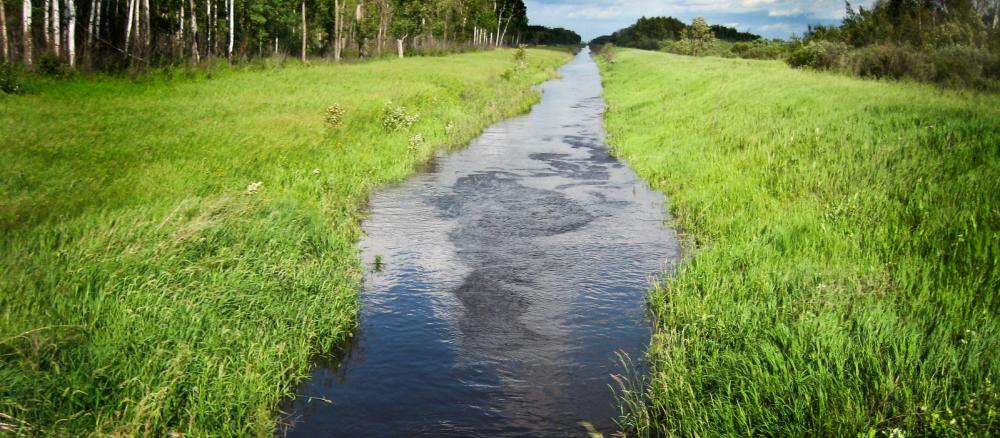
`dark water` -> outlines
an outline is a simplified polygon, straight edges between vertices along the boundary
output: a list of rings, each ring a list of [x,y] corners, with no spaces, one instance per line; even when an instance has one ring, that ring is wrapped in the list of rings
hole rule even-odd
[[[543,100],[527,115],[494,125],[462,152],[438,158],[428,171],[376,196],[361,246],[363,260],[371,267],[378,256],[384,263],[382,271],[368,273],[363,291],[360,335],[340,367],[317,367],[291,406],[292,436],[580,436],[586,432],[578,423],[586,420],[603,432],[614,431],[615,409],[609,374],[621,371],[614,352],[622,350],[634,357],[641,355],[651,335],[645,315],[645,296],[651,278],[664,271],[679,254],[674,234],[663,226],[664,197],[650,190],[630,169],[610,156],[603,142],[601,84],[596,66],[585,51],[561,69],[565,78],[543,84]]]

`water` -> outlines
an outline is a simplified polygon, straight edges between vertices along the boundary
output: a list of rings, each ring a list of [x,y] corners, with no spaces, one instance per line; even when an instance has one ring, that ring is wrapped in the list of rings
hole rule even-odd
[[[375,196],[360,246],[362,258],[370,268],[378,257],[384,266],[367,274],[363,291],[360,334],[339,366],[317,366],[290,406],[291,436],[579,436],[586,432],[578,423],[586,420],[603,432],[615,431],[611,373],[621,372],[616,350],[640,357],[650,338],[650,324],[645,315],[645,297],[652,278],[665,271],[679,253],[674,233],[664,228],[664,196],[649,189],[630,169],[609,155],[603,141],[601,84],[597,68],[585,50],[560,70],[565,78],[542,84],[543,99],[529,114],[493,125],[461,152],[437,158],[426,172]]]

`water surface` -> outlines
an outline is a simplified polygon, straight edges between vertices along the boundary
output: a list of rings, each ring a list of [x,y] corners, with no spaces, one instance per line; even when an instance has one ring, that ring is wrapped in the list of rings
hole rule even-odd
[[[365,274],[360,333],[339,366],[317,366],[291,406],[292,436],[582,436],[580,421],[588,421],[603,432],[615,431],[611,373],[621,372],[615,351],[641,356],[650,338],[650,325],[645,316],[645,296],[651,280],[679,256],[675,235],[664,227],[664,196],[649,189],[631,170],[611,156],[603,143],[601,83],[597,68],[585,50],[560,70],[564,78],[542,84],[543,99],[529,114],[493,125],[460,153],[438,157],[426,172],[375,196],[360,246],[363,259],[370,268],[378,257],[383,269]]]

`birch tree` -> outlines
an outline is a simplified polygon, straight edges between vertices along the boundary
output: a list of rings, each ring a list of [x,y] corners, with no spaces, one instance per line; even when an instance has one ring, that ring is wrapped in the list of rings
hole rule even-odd
[[[2,53],[3,61],[10,62],[10,54],[9,43],[7,35],[6,18],[4,7],[4,1],[0,0],[0,53]]]
[[[228,29],[228,36],[227,57],[231,64],[233,56],[234,34],[235,25],[234,22],[234,11],[235,7],[234,0],[229,0],[228,12],[229,16]]]
[[[306,9],[306,4],[305,0],[303,0],[301,4],[302,36],[301,61],[304,62],[306,61],[307,40],[307,32]]]
[[[22,0],[22,36],[23,52],[22,50],[23,61],[26,66],[32,66],[32,48],[31,25],[31,15],[32,13],[31,0]]]
[[[53,34],[52,41],[52,45],[53,51],[57,56],[61,56],[62,52],[61,44],[62,42],[61,21],[61,9],[60,0],[52,0],[51,3],[52,7],[51,14],[51,26]]]
[[[190,45],[191,57],[192,64],[198,64],[200,61],[200,55],[198,45],[198,35],[197,18],[196,20],[197,12],[194,0],[190,0],[188,5],[190,13],[189,19],[190,27],[190,35],[191,41]]]
[[[67,0],[67,28],[66,32],[67,44],[67,59],[70,67],[75,69],[76,61],[75,30],[76,24],[76,14],[73,0]]]

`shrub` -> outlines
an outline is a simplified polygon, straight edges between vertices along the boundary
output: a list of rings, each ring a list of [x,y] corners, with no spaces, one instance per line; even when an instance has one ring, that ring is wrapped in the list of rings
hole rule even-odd
[[[986,81],[1000,79],[1000,55],[981,49],[965,46],[952,46],[931,52],[930,61],[933,65],[934,77],[935,82],[956,86],[980,86]]]
[[[383,106],[382,126],[388,131],[394,131],[410,127],[419,120],[419,114],[409,114],[404,106],[395,105],[390,101]]]
[[[617,49],[615,45],[609,42],[598,49],[598,54],[609,64],[614,64],[617,53],[616,54]]]
[[[739,42],[730,47],[730,52],[741,58],[748,59],[779,59],[785,57],[789,48],[789,44],[781,41],[772,41],[759,40],[752,42]]]
[[[46,54],[41,56],[38,61],[38,70],[43,74],[55,77],[62,77],[66,75],[68,71],[66,64],[61,57],[51,53]]]
[[[0,64],[0,92],[8,94],[20,94],[23,90],[21,85],[16,78],[16,73],[12,64],[8,63]]]
[[[343,116],[345,111],[341,105],[337,103],[335,103],[326,109],[324,117],[324,121],[325,125],[329,128],[335,128],[340,126],[342,122]]]
[[[786,61],[791,67],[807,67],[817,69],[832,69],[840,66],[845,53],[848,47],[842,43],[826,41],[814,41],[792,52]]]
[[[846,72],[862,77],[886,78],[897,79],[908,77],[920,81],[932,80],[934,76],[934,68],[923,53],[909,47],[890,45],[877,45],[860,48],[850,52],[845,61]]]

